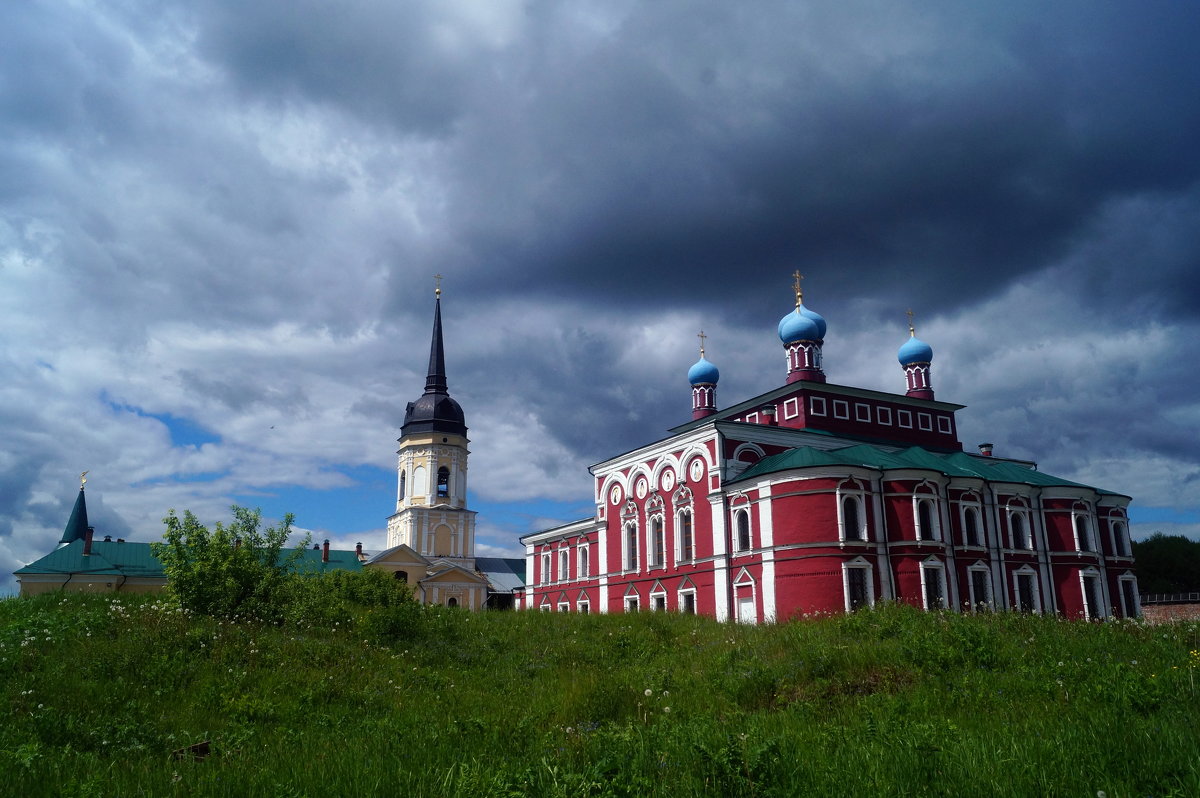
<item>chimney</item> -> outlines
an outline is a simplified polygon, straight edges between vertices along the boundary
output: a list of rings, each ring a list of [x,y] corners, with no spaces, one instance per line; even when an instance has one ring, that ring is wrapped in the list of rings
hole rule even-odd
[[[83,546],[83,550],[82,552],[83,556],[90,556],[92,545],[94,532],[94,528],[89,526],[86,530]]]
[[[774,405],[766,405],[761,408],[761,412],[765,416],[767,425],[775,426],[776,420],[777,407]]]
[[[993,443],[979,443],[978,446],[981,455],[987,457],[991,457],[993,452]]]
[[[112,539],[111,535],[105,535],[104,540],[104,542],[110,542],[113,540]]]
[[[124,543],[125,541],[124,539],[120,538],[118,538],[116,542],[119,543]]]
[[[356,556],[361,559],[363,555],[362,543],[357,541],[356,546]]]
[[[329,540],[325,539],[323,544],[322,551],[322,562],[326,564],[329,560]]]

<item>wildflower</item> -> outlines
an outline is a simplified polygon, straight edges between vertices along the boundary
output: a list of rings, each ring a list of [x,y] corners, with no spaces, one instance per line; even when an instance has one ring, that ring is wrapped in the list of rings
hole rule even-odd
[[[649,688],[648,688],[644,690],[644,694],[647,698],[648,697],[652,696],[653,692],[653,690]]]
[[[669,714],[671,710],[670,706],[665,706],[663,709],[664,714]]]

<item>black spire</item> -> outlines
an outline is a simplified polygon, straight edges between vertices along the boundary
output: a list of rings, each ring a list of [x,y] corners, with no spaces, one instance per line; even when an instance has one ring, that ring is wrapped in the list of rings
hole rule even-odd
[[[436,297],[433,330],[425,392],[448,393],[448,388],[446,378],[440,307],[440,294]]]
[[[75,540],[81,540],[85,538],[88,525],[88,520],[84,489],[82,484],[59,545],[69,544]]]
[[[440,286],[436,294],[433,330],[425,392],[417,401],[408,403],[401,433],[402,437],[411,433],[434,432],[466,436],[467,431],[463,411],[456,401],[449,396],[446,375],[440,307]]]

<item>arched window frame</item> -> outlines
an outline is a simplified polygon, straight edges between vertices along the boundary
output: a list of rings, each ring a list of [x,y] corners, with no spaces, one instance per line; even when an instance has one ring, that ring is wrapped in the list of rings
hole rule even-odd
[[[1009,503],[1007,508],[1009,535],[1009,542],[1012,549],[1020,551],[1031,551],[1035,550],[1033,532],[1030,513],[1023,503],[1014,501]],[[1023,535],[1019,537],[1017,533],[1019,528]]]
[[[734,610],[733,617],[736,623],[758,623],[757,582],[747,569],[742,568],[738,573],[733,581],[734,595]],[[744,617],[741,611],[742,600],[749,597],[750,601],[749,607],[752,611],[752,617]]]
[[[736,554],[748,553],[753,547],[753,535],[751,519],[751,506],[744,494],[738,494],[731,501],[731,549]]]
[[[541,555],[541,584],[548,584],[554,581],[552,571],[552,560],[550,551],[543,551]]]
[[[1091,513],[1085,506],[1077,505],[1072,512],[1072,530],[1076,552],[1093,552],[1097,550],[1096,539],[1094,531],[1095,527],[1091,519]]]
[[[402,469],[399,476],[398,497],[399,501],[403,502],[406,497],[406,471]]]
[[[982,505],[977,496],[973,494],[966,494],[959,503],[960,525],[962,532],[962,543],[963,547],[980,548],[987,547],[987,537],[983,518]],[[972,526],[974,527],[974,535],[970,534]]]
[[[638,549],[640,536],[638,526],[636,505],[632,501],[627,503],[622,514],[622,533],[621,537],[622,555],[622,566],[624,571],[629,573],[638,571],[640,562]]]
[[[913,497],[913,515],[916,540],[923,542],[936,542],[941,540],[940,515],[938,508],[938,493],[927,483],[923,483],[914,490]],[[928,517],[928,521],[922,518],[923,509]]]
[[[559,581],[564,582],[569,581],[570,577],[570,553],[569,548],[564,546],[558,550],[558,573]]]
[[[838,518],[839,541],[864,542],[869,541],[869,526],[866,509],[866,489],[856,480],[846,480],[839,485],[836,494]],[[849,509],[853,509],[853,517],[848,519]]]
[[[667,533],[665,521],[664,503],[660,495],[654,494],[647,504],[647,539],[646,543],[647,557],[647,569],[660,569],[667,567]]]
[[[437,477],[436,494],[437,498],[450,498],[450,469],[444,465],[438,468]]]
[[[1122,517],[1115,517],[1109,521],[1110,534],[1112,541],[1112,550],[1116,556],[1125,557],[1131,556],[1132,551],[1131,546],[1131,542],[1128,531],[1128,525],[1126,519]]]
[[[590,556],[587,539],[579,541],[576,547],[576,561],[577,577],[580,579],[586,579],[590,577]]]
[[[689,488],[682,487],[673,494],[675,539],[674,552],[676,564],[689,564],[695,561],[696,553],[695,517],[693,511],[692,494]]]

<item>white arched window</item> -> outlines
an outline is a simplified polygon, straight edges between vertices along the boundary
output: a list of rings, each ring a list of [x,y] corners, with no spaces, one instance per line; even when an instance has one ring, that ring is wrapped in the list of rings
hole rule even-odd
[[[1131,556],[1131,546],[1127,526],[1123,520],[1113,520],[1110,525],[1114,553],[1118,556],[1126,557]]]
[[[696,555],[695,548],[695,540],[694,519],[692,509],[692,493],[688,488],[682,487],[673,494],[673,503],[675,507],[675,544],[674,549],[676,563],[689,563],[694,561]]]
[[[399,482],[398,497],[400,501],[404,501],[406,494],[406,471],[401,470],[399,478]]]
[[[973,504],[963,504],[962,509],[963,545],[970,547],[984,547],[982,516],[978,506]]]
[[[1030,528],[1028,515],[1025,509],[1019,505],[1009,506],[1010,541],[1012,549],[1033,550],[1033,539]]]
[[[1095,620],[1102,619],[1108,615],[1104,600],[1099,571],[1094,568],[1087,568],[1080,572],[1080,587],[1083,606],[1083,615],[1086,620]]]
[[[927,493],[921,492],[915,492],[913,498],[913,505],[916,537],[917,541],[935,541],[940,540],[940,528],[935,497]]]
[[[1037,613],[1041,611],[1040,590],[1037,582],[1036,573],[1032,567],[1026,566],[1013,573],[1013,584],[1014,608],[1021,612]]]
[[[992,593],[991,574],[987,564],[980,560],[967,569],[969,594],[969,609],[974,612],[987,611],[994,608],[994,601]]]
[[[864,541],[868,539],[868,533],[867,522],[863,498],[859,492],[852,493],[841,493],[839,500],[839,536],[841,540]]]
[[[738,552],[744,552],[748,551],[752,548],[751,535],[750,515],[747,507],[742,507],[735,510],[734,515],[734,527],[735,531],[734,540],[734,550]]]
[[[1084,514],[1076,513],[1073,518],[1073,522],[1075,542],[1077,551],[1082,552],[1087,552],[1094,551],[1094,546],[1089,519]]]

